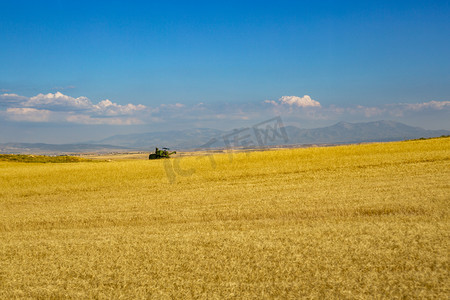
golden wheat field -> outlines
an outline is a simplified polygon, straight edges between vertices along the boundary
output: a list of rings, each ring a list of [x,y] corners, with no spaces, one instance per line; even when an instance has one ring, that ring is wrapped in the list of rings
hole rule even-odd
[[[248,299],[349,298],[353,299],[382,298],[425,298],[446,299],[450,297],[449,262],[450,138],[428,140],[273,151],[186,157],[167,160],[122,160],[68,163],[36,163],[0,162],[0,298],[75,299]]]

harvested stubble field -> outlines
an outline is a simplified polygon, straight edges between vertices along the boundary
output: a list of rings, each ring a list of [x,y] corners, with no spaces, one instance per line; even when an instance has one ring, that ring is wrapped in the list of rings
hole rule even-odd
[[[433,298],[446,299],[450,297],[449,258],[450,138],[428,140],[319,148],[295,149],[235,154],[231,163],[228,155],[214,155],[215,169],[209,157],[195,156],[162,161],[134,160],[104,162],[40,163],[0,162],[0,299],[29,298],[53,299],[66,298],[130,299],[165,298],[187,299],[268,298]],[[192,176],[177,176],[175,184],[169,182],[164,168],[175,163],[184,169],[196,169]]]

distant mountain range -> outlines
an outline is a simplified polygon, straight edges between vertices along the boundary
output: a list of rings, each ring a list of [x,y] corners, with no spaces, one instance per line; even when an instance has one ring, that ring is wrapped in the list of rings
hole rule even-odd
[[[413,127],[398,122],[388,121],[377,121],[366,123],[353,123],[341,122],[329,127],[310,129],[303,129],[293,126],[288,126],[284,127],[287,139],[284,138],[280,128],[277,128],[278,135],[273,138],[273,133],[269,128],[268,133],[271,137],[259,143],[253,128],[245,129],[236,129],[233,131],[224,131],[204,128],[196,129],[189,129],[178,131],[173,131],[113,136],[97,142],[100,144],[119,145],[117,146],[144,149],[151,149],[157,146],[164,146],[176,149],[182,149],[205,148],[205,143],[215,138],[217,141],[208,146],[212,148],[227,147],[227,140],[231,146],[243,146],[244,142],[238,143],[244,141],[243,137],[248,136],[249,143],[248,147],[257,146],[290,145],[315,144],[329,144],[350,143],[391,141],[411,139],[433,137],[450,134],[449,130],[426,130],[419,127]],[[235,137],[240,140],[236,143]]]
[[[59,154],[89,152],[102,153],[120,152],[141,150],[150,151],[157,147],[168,147],[172,149],[184,150],[231,147],[245,147],[250,148],[280,145],[334,144],[370,142],[381,142],[433,137],[445,135],[450,135],[450,130],[426,130],[422,128],[409,126],[401,123],[390,121],[378,121],[365,123],[353,123],[341,122],[329,127],[310,129],[303,129],[293,126],[278,128],[274,126],[256,130],[252,128],[244,128],[227,131],[205,128],[137,134],[117,135],[93,143],[56,145],[50,144],[38,144],[14,143],[0,144],[0,153],[34,153]]]
[[[422,128],[409,126],[402,123],[390,121],[375,121],[377,122],[359,123],[353,123],[341,122],[329,127],[310,129],[301,129],[291,126],[285,127],[291,142],[292,141],[295,143],[309,144],[336,143],[348,143],[375,142],[394,141],[411,139],[435,137],[450,134],[450,130],[426,130]]]

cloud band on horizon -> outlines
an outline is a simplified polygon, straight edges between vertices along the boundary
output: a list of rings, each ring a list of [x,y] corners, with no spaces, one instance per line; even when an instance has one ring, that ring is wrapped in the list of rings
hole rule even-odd
[[[141,104],[119,104],[106,99],[94,104],[89,98],[81,96],[76,98],[58,92],[54,93],[42,94],[31,97],[27,97],[11,93],[0,94],[0,118],[12,122],[70,123],[92,125],[128,125],[149,124],[169,122],[216,122],[256,120],[275,115],[280,115],[287,118],[302,120],[337,120],[385,118],[399,118],[409,114],[419,114],[423,112],[443,112],[450,111],[450,101],[431,101],[419,103],[396,103],[377,106],[367,106],[339,107],[334,105],[324,106],[318,101],[313,99],[308,95],[300,96],[283,96],[276,100],[268,100],[257,103],[235,104],[223,104],[215,105],[200,103],[193,105],[185,105],[180,103],[168,104],[162,104],[156,107],[151,107]]]

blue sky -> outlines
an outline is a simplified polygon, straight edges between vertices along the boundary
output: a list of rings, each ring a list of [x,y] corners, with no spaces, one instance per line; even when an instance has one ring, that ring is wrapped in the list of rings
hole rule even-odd
[[[340,120],[357,121],[376,119],[393,119],[428,128],[450,128],[448,120],[450,87],[450,1],[132,1],[4,1],[0,1],[0,124],[15,134],[0,134],[0,142],[10,140],[27,129],[35,139],[53,141],[46,129],[60,130],[56,143],[68,130],[81,140],[88,125],[97,128],[98,136],[118,132],[151,131],[167,128],[204,127],[227,128],[259,121],[274,114],[281,114],[290,123],[305,127],[328,125]],[[320,107],[304,100],[305,95],[320,103]]]

